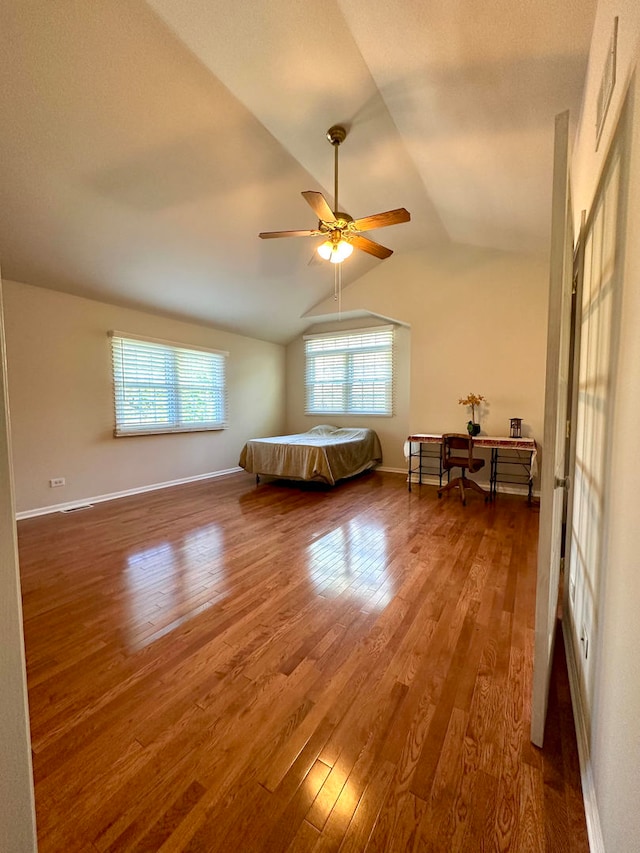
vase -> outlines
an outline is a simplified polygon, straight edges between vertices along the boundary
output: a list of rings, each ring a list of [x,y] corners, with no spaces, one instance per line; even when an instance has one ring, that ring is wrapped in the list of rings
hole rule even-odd
[[[480,424],[469,421],[467,425],[467,430],[470,436],[477,436],[480,432],[481,428]]]

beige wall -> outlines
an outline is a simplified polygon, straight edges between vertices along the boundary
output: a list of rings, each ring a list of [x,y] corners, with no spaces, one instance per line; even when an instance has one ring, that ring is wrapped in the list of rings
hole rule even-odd
[[[590,369],[598,378],[598,389],[605,389],[608,405],[602,416],[609,443],[601,476],[584,486],[592,492],[582,496],[582,504],[589,502],[598,507],[599,529],[586,529],[587,535],[601,544],[590,576],[571,563],[568,568],[577,590],[567,599],[574,643],[571,652],[578,675],[583,729],[586,741],[587,804],[602,835],[606,852],[629,853],[637,850],[640,831],[640,661],[638,650],[640,643],[640,527],[638,523],[637,476],[629,455],[636,446],[640,416],[640,241],[640,85],[637,77],[640,54],[640,5],[634,0],[600,0],[596,17],[583,112],[572,163],[572,185],[575,220],[583,209],[591,212],[598,197],[598,187],[618,118],[628,93],[626,123],[620,129],[620,144],[623,152],[622,189],[623,202],[615,231],[617,272],[611,277],[616,289],[612,319],[614,324],[611,359],[604,347],[593,356],[600,361]],[[595,104],[614,15],[619,15],[618,78],[600,149],[595,151]],[[584,620],[592,636],[588,660],[579,636]]]
[[[410,345],[401,369],[408,372],[410,384],[407,419],[391,438],[396,444],[387,456],[396,459],[407,432],[435,432],[464,430],[471,414],[457,402],[471,391],[486,396],[488,404],[481,412],[482,433],[492,435],[508,435],[510,417],[523,418],[523,433],[542,440],[548,287],[548,262],[546,258],[496,252],[456,244],[437,251],[423,251],[389,259],[343,291],[343,311],[366,310],[410,324]],[[303,398],[292,385],[293,373],[289,370],[288,387],[289,406],[288,421],[299,423]],[[332,309],[330,299],[314,308],[315,315],[328,314]],[[288,363],[295,351],[297,360],[303,359],[299,343],[289,346]]]
[[[302,337],[295,340],[287,348],[287,431],[293,433],[306,431],[316,424],[328,422],[337,426],[368,427],[375,430],[380,439],[383,455],[382,467],[404,471],[406,466],[403,450],[403,443],[408,433],[409,412],[410,352],[410,333],[408,327],[396,326],[394,333],[394,363],[395,367],[394,412],[392,417],[315,416],[305,415],[305,364],[304,341]],[[315,325],[308,329],[308,334],[377,326],[381,321],[369,317]]]
[[[15,853],[27,853],[36,849],[35,832],[35,816],[32,777],[21,603],[11,463],[11,447],[6,388],[6,374],[2,286],[0,279],[0,683],[0,850]]]
[[[276,434],[284,430],[284,391],[285,347],[205,327],[178,321],[9,281],[5,285],[5,315],[17,512],[22,512],[235,468],[243,443],[253,435]],[[222,431],[114,439],[110,349],[107,331],[111,329],[228,351],[228,429]],[[49,478],[65,477],[66,487],[50,489]]]

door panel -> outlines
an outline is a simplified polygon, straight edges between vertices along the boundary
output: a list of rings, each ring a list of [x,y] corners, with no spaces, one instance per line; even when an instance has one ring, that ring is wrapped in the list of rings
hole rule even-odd
[[[578,666],[583,711],[589,726],[592,686],[598,641],[598,622],[596,614],[602,580],[603,548],[602,532],[605,527],[606,481],[611,424],[612,386],[613,363],[619,318],[616,238],[620,201],[621,165],[619,148],[614,146],[609,156],[607,166],[585,230],[585,257],[581,309],[580,359],[576,400],[575,484],[569,522],[570,535],[569,596],[566,620]]]
[[[569,363],[573,253],[573,241],[568,176],[568,136],[569,112],[556,116],[555,137],[550,272],[543,456],[541,475],[541,497],[537,579],[531,741],[542,747],[548,699],[550,672],[555,638],[563,531],[563,517],[565,478],[565,456]]]

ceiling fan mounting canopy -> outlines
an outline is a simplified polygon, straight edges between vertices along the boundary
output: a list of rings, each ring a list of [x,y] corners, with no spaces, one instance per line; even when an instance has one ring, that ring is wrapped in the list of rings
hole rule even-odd
[[[347,131],[344,126],[338,125],[333,125],[327,132],[326,137],[332,145],[339,146],[346,139]]]
[[[326,238],[318,249],[320,256],[324,258],[330,257],[333,263],[339,263],[351,254],[351,246],[383,260],[392,254],[392,250],[361,235],[361,232],[410,221],[410,213],[403,207],[354,220],[349,214],[338,210],[338,149],[347,136],[347,129],[341,125],[333,125],[326,133],[327,140],[334,146],[334,209],[331,208],[322,193],[315,191],[303,191],[303,196],[318,218],[318,227],[313,230],[262,232],[258,236],[263,239],[297,236],[317,236]],[[347,243],[346,251],[338,252],[338,247]]]

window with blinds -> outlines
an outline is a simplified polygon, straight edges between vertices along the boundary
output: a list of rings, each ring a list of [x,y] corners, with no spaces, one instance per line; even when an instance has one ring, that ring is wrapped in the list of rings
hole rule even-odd
[[[373,328],[305,337],[306,374],[306,414],[339,414],[391,416],[393,412],[393,326],[382,326]]]
[[[115,436],[221,429],[225,427],[226,411],[226,394],[225,371],[227,353],[216,351],[183,347],[175,344],[111,332],[115,419]]]

